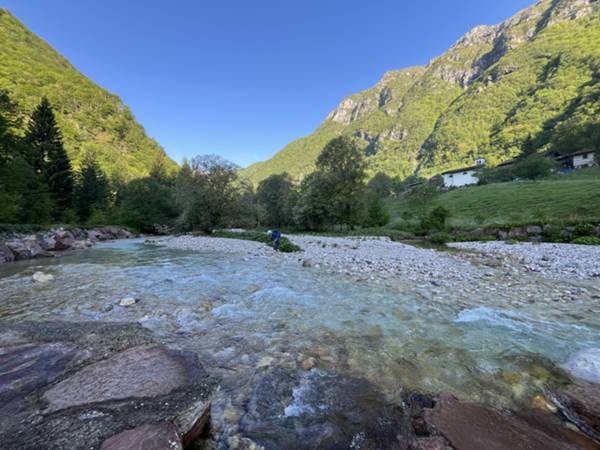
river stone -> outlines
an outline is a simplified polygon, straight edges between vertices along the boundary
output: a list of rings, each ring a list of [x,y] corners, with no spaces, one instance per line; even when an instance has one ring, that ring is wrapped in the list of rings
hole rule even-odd
[[[543,230],[542,227],[535,225],[531,225],[527,227],[526,231],[528,235],[538,235],[542,234]]]
[[[575,443],[568,441],[561,431],[560,423],[544,419],[551,416],[537,416],[530,421],[480,405],[461,401],[451,396],[441,396],[436,403],[435,408],[426,412],[425,416],[430,430],[434,430],[446,438],[455,450],[509,450],[573,450],[578,448]]]
[[[158,424],[150,424],[141,426],[137,428],[125,431],[114,436],[106,440],[101,446],[101,450],[182,450],[183,447],[175,425],[169,422],[165,422]]]
[[[600,348],[591,348],[589,349],[583,350],[575,354],[563,367],[574,376],[587,381],[595,383],[600,383]]]
[[[130,297],[120,300],[119,305],[119,306],[126,307],[132,306],[136,304],[137,303],[137,299]]]
[[[118,399],[152,397],[167,394],[176,389],[189,385],[195,381],[195,366],[179,352],[160,346],[144,346],[130,349],[114,356],[86,367],[48,390],[44,393],[43,398],[48,404],[47,412],[52,412],[76,406]]]
[[[6,347],[0,348],[0,413],[12,412],[20,409],[23,405],[23,399],[31,392],[53,381],[64,373],[67,369],[84,361],[90,357],[89,352],[79,349],[73,345],[60,343],[48,343],[46,344],[32,344]]]
[[[54,276],[50,274],[46,274],[42,272],[35,272],[32,277],[32,280],[37,283],[44,283],[49,282],[54,280]]]

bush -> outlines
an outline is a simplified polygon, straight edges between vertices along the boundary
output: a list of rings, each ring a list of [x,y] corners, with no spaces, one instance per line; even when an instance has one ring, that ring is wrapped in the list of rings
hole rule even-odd
[[[379,195],[375,195],[370,199],[367,214],[367,219],[365,225],[372,227],[380,227],[384,226],[388,224],[390,220],[390,214],[387,208],[382,199]]]
[[[437,206],[432,210],[422,219],[421,224],[421,229],[426,232],[433,231],[444,231],[446,228],[446,222],[450,215],[450,211],[446,208],[442,206]]]
[[[452,236],[447,233],[441,232],[436,232],[438,233],[434,233],[427,236],[427,240],[433,244],[439,245],[443,245],[447,243],[453,241]]]
[[[573,234],[576,238],[593,236],[596,234],[596,230],[594,226],[590,224],[578,224],[575,228]]]
[[[583,236],[575,239],[571,241],[572,244],[583,245],[600,245],[600,238],[593,236]]]

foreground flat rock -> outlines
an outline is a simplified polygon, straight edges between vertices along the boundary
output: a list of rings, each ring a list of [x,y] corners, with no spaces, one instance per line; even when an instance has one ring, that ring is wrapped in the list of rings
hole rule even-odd
[[[598,444],[577,433],[565,428],[554,416],[538,415],[518,417],[514,415],[497,411],[480,405],[461,401],[449,396],[442,396],[437,400],[435,408],[426,412],[426,420],[430,428],[445,437],[455,450],[558,450],[595,449],[599,448]]]
[[[125,431],[106,440],[101,446],[101,450],[182,450],[183,447],[175,425],[169,422],[153,425],[146,425],[130,430]]]
[[[196,354],[165,347],[156,343],[150,332],[137,324],[124,323],[0,322],[0,448],[5,449],[46,449],[50,450],[116,448],[178,449],[190,444],[200,435],[209,419],[211,395],[215,385],[203,369]]]
[[[29,394],[53,381],[71,367],[76,366],[90,357],[89,352],[81,350],[70,344],[56,343],[45,343],[43,344],[30,344],[4,347],[0,348],[0,414],[6,414],[12,411],[16,411],[24,407],[22,400]]]
[[[48,401],[48,408],[46,412],[52,412],[75,406],[133,397],[142,398],[168,394],[175,389],[180,388],[193,383],[199,369],[193,357],[159,346],[134,347],[110,358],[88,366],[48,390],[43,396],[43,400]]]

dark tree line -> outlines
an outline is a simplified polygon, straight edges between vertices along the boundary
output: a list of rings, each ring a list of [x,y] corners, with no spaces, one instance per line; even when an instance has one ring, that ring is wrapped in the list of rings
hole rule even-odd
[[[144,232],[171,230],[212,232],[216,228],[234,227],[253,228],[259,226],[299,228],[312,230],[384,225],[389,219],[383,199],[393,191],[393,181],[384,175],[378,175],[367,184],[364,154],[352,139],[344,137],[335,138],[325,147],[316,164],[317,170],[298,184],[287,174],[274,175],[261,182],[256,191],[239,173],[239,168],[216,155],[200,156],[184,162],[178,174],[167,173],[164,158],[157,158],[147,177],[127,182],[107,178],[93,153],[86,153],[74,171],[70,161],[50,102],[44,97],[29,117],[23,115],[5,92],[0,93],[0,223],[73,223],[86,225],[123,224]]]
[[[108,195],[108,183],[91,154],[86,156],[78,172],[74,171],[62,141],[62,136],[51,105],[47,98],[43,98],[30,117],[23,117],[16,105],[11,100],[7,93],[3,91],[0,95],[0,207],[0,222],[15,223],[84,222],[90,218],[93,208],[101,208]]]

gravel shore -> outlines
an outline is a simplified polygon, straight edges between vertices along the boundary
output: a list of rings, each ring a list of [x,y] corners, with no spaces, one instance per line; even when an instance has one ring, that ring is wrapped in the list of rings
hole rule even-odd
[[[583,280],[600,279],[600,246],[591,246],[568,244],[558,244],[548,243],[534,244],[530,243],[510,244],[503,242],[467,242],[448,244],[451,248],[476,251],[482,253],[482,257],[499,256],[508,264],[520,265],[529,271],[538,273],[547,277]]]
[[[238,254],[244,259],[261,258],[278,258],[283,262],[302,265],[308,269],[316,269],[348,277],[358,282],[383,283],[411,290],[427,300],[450,299],[466,306],[473,297],[509,305],[552,304],[553,309],[572,312],[578,310],[587,313],[600,313],[600,248],[557,244],[528,245],[510,245],[497,242],[452,244],[452,251],[441,251],[416,247],[381,237],[328,237],[297,235],[288,235],[289,239],[305,250],[299,253],[276,253],[266,245],[250,241],[204,237],[183,236],[160,238],[153,243],[173,248],[207,252]]]

